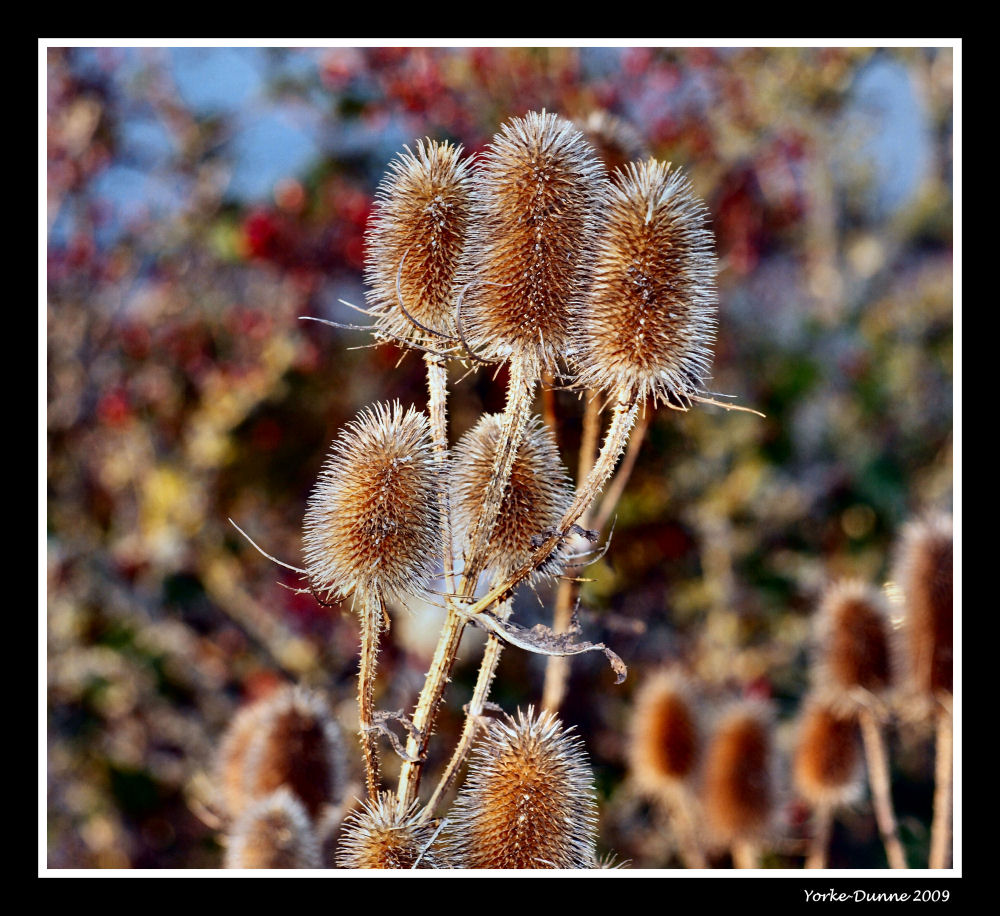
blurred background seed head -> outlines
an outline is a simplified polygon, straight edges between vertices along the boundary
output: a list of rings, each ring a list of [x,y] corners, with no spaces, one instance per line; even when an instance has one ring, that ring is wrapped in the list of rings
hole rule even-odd
[[[647,674],[680,657],[707,699],[747,693],[772,698],[782,733],[807,692],[811,621],[825,583],[843,575],[886,583],[896,534],[909,516],[952,506],[952,51],[948,48],[51,48],[47,50],[47,456],[48,864],[53,867],[220,867],[224,857],[206,804],[217,746],[236,709],[286,682],[325,688],[345,735],[355,731],[356,620],[299,592],[300,578],[254,553],[226,521],[231,516],[273,555],[301,567],[302,516],[330,444],[344,424],[373,401],[426,405],[422,360],[362,334],[299,321],[301,314],[354,324],[365,298],[365,233],[380,181],[404,145],[426,137],[479,154],[503,122],[544,108],[583,125],[599,111],[630,124],[648,153],[683,170],[707,208],[720,268],[718,335],[709,388],[765,412],[767,419],[709,409],[656,413],[622,501],[610,552],[584,573],[582,623],[625,658],[631,677],[616,689],[599,659],[575,658],[562,719],[586,739],[602,813],[599,846],[638,866],[663,866],[667,857],[644,816],[621,803],[633,696]],[[903,734],[893,759],[895,799],[905,843],[926,847],[933,763],[926,745]],[[376,698],[381,709],[410,708],[427,665],[416,612],[387,637]],[[452,442],[503,405],[505,376],[479,372],[463,380],[456,367],[450,408]],[[544,662],[507,651],[492,698],[509,711],[538,700]],[[435,773],[456,737],[477,667],[474,654],[455,669],[427,766]],[[555,392],[563,464],[575,469],[582,406],[570,392]],[[858,813],[834,836],[874,868],[881,854],[871,818]],[[552,619],[528,590],[514,602],[523,624]],[[794,807],[782,815],[797,830]]]

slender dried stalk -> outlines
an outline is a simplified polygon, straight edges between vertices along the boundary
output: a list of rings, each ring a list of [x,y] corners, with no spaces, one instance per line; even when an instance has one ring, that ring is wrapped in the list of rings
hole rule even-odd
[[[444,361],[430,354],[425,354],[429,395],[428,409],[434,452],[435,463],[440,475],[439,498],[442,544],[442,554],[444,577],[447,595],[454,594],[453,569],[453,549],[451,529],[451,517],[446,473],[448,452],[447,411],[447,370]]]
[[[707,862],[698,837],[692,805],[692,799],[688,790],[682,790],[672,794],[668,803],[674,828],[674,834],[679,854],[686,867],[700,869],[707,867]]]
[[[361,617],[361,654],[358,685],[359,719],[361,741],[365,765],[366,784],[369,798],[375,800],[378,796],[380,777],[380,768],[377,743],[377,735],[374,729],[374,688],[379,637],[384,615],[384,604],[378,595],[364,597],[364,605]]]
[[[605,529],[632,474],[648,428],[652,412],[652,408],[639,414],[629,440],[627,450],[617,471],[600,503],[598,511],[593,519],[592,527],[601,532]]]
[[[734,867],[738,869],[756,869],[760,867],[760,849],[756,844],[748,841],[737,841],[732,844],[731,849],[731,853]]]
[[[953,768],[953,722],[951,708],[940,707],[937,712],[937,722],[934,811],[932,828],[929,867],[933,869],[944,869],[950,867],[951,855]]]
[[[827,865],[827,860],[833,822],[833,806],[828,804],[817,805],[814,811],[814,831],[805,865],[806,869],[825,869]]]
[[[868,709],[862,709],[858,714],[864,743],[869,779],[876,818],[886,851],[889,867],[895,869],[907,869],[907,865],[903,849],[898,836],[897,825],[892,802],[888,758],[883,732],[873,712]]]

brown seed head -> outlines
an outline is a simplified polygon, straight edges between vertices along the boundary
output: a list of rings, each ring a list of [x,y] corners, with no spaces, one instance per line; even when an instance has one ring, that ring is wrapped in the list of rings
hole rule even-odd
[[[951,694],[953,687],[953,523],[950,515],[933,515],[924,519],[911,522],[904,528],[893,575],[904,595],[904,631],[909,672],[913,686],[923,694],[930,695],[940,692]]]
[[[838,806],[854,801],[862,787],[862,773],[856,720],[851,716],[841,714],[837,707],[816,697],[806,701],[801,715],[793,768],[795,784],[802,797],[813,806]]]
[[[573,350],[581,385],[611,393],[650,397],[674,405],[687,405],[689,397],[701,390],[711,366],[716,327],[716,261],[712,234],[706,226],[704,204],[694,197],[687,177],[652,159],[628,165],[613,176],[597,248],[593,284],[576,326]]]
[[[435,338],[414,325],[399,308],[400,292],[406,311],[418,322],[435,331],[455,336],[453,280],[462,254],[470,201],[470,179],[467,160],[460,160],[461,147],[429,140],[417,142],[415,154],[407,147],[392,163],[376,195],[376,211],[368,233],[365,276],[370,288],[365,298],[378,316],[378,327],[397,337],[431,343]]]
[[[585,119],[575,121],[585,138],[594,148],[603,162],[609,174],[632,162],[649,158],[650,152],[648,145],[636,129],[626,121],[605,111],[600,110],[591,112]]]
[[[561,461],[554,435],[536,415],[529,420],[513,463],[510,478],[487,549],[484,566],[502,575],[526,562],[533,552],[532,538],[541,534],[544,529],[557,525],[572,501],[572,485]],[[488,486],[501,442],[501,415],[484,415],[475,427],[464,435],[455,448],[452,468],[454,519],[458,530],[468,532],[481,509],[483,494]],[[563,557],[558,547],[533,578],[554,573],[560,568]]]
[[[629,742],[629,757],[632,774],[640,788],[655,795],[670,792],[689,781],[694,774],[701,754],[701,742],[696,711],[687,682],[675,671],[662,671],[650,678],[638,693]]]
[[[262,701],[243,706],[233,718],[228,726],[220,744],[216,765],[216,779],[222,805],[231,817],[237,817],[253,799],[247,796],[246,775],[246,759],[249,747],[259,728],[259,724],[268,704]]]
[[[706,753],[702,798],[707,825],[718,842],[729,844],[756,839],[768,833],[775,805],[772,764],[771,716],[768,708],[759,702],[746,701],[736,704],[722,717],[710,740]]]
[[[258,801],[244,812],[235,824],[229,836],[225,868],[268,869],[291,868],[322,868],[320,847],[305,809],[299,800],[285,787]]]
[[[559,719],[546,711],[536,717],[530,707],[527,716],[520,712],[517,720],[495,721],[473,752],[466,781],[452,808],[445,842],[455,867],[510,869],[549,868],[591,868],[595,859],[596,806],[592,772],[580,740],[561,725]]]
[[[398,812],[398,804],[395,793],[380,793],[377,799],[367,801],[362,809],[352,812],[345,820],[338,844],[336,862],[338,868],[361,869],[411,869],[419,859],[418,867],[425,868],[445,867],[433,847],[429,848],[434,836],[435,828],[432,821],[421,821],[421,811],[415,801],[402,817]]]
[[[283,786],[289,788],[304,805],[311,818],[317,820],[326,806],[340,802],[346,779],[346,762],[343,738],[326,701],[320,694],[300,687],[285,687],[260,703],[260,709],[255,718],[255,727],[246,750],[243,785],[245,797],[252,799],[260,798]]]
[[[849,706],[853,704],[852,692],[859,688],[871,693],[880,693],[890,686],[892,675],[888,616],[884,598],[877,589],[859,580],[842,580],[829,587],[824,594],[817,619],[817,638],[819,653],[817,668],[818,685],[832,697]]]
[[[388,597],[422,592],[439,553],[438,478],[432,453],[429,425],[425,415],[411,408],[405,412],[398,402],[364,410],[335,441],[309,502],[304,525],[304,554],[314,590],[329,597],[342,598],[357,592]]]
[[[524,119],[510,119],[493,139],[474,177],[473,211],[470,220],[468,259],[460,283],[467,286],[461,316],[466,336],[473,350],[490,359],[522,359],[533,375],[554,367],[566,352],[573,315],[588,280],[603,169],[592,148],[571,123],[552,114],[529,112]]]

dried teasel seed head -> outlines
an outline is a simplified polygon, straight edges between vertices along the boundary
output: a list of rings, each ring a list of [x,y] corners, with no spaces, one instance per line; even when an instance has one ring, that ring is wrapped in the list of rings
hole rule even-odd
[[[909,523],[904,529],[898,550],[893,577],[902,591],[904,599],[903,634],[910,682],[918,692],[930,696],[940,692],[951,694],[953,687],[953,523],[950,515],[936,514]]]
[[[864,700],[864,692],[878,694],[886,690],[892,682],[890,633],[886,602],[879,590],[861,580],[849,579],[833,583],[824,593],[817,617],[816,632],[819,655],[815,667],[818,687],[846,711]]]
[[[378,799],[367,801],[362,808],[354,811],[346,818],[339,838],[336,859],[337,867],[352,869],[409,869],[414,867],[427,868],[447,867],[432,845],[436,828],[431,820],[421,820],[422,812],[415,801],[402,816],[399,812],[395,793],[379,793]]]
[[[707,747],[703,774],[702,799],[706,823],[713,837],[721,843],[728,844],[759,839],[769,832],[775,807],[771,714],[767,706],[757,701],[743,701],[732,706],[721,718],[713,732]]]
[[[585,119],[576,119],[575,122],[588,142],[593,146],[610,174],[632,162],[649,158],[650,150],[646,142],[636,129],[625,120],[602,110],[592,111]]]
[[[376,210],[368,233],[365,278],[370,287],[365,298],[378,317],[377,326],[395,337],[421,341],[433,346],[434,337],[415,325],[398,306],[401,294],[406,312],[419,323],[439,333],[454,336],[454,278],[462,255],[470,202],[470,178],[467,160],[461,160],[461,147],[429,140],[417,141],[415,152],[407,148],[392,161],[376,195]]]
[[[258,801],[246,810],[236,822],[228,838],[228,846],[225,863],[225,868],[266,869],[297,868],[322,868],[320,846],[304,806],[288,788],[282,788]]]
[[[557,525],[572,501],[572,485],[560,458],[554,435],[536,415],[528,421],[513,464],[509,481],[486,552],[485,567],[503,574],[527,562],[535,550],[531,539],[540,535],[544,529]],[[502,416],[485,414],[473,429],[466,433],[455,447],[452,469],[454,519],[459,530],[468,531],[481,510],[483,495],[493,474],[498,450],[502,444]],[[536,580],[541,576],[554,574],[561,566],[563,556],[558,548],[532,577]]]
[[[716,329],[716,262],[712,232],[707,228],[703,203],[693,195],[688,178],[653,159],[631,164],[615,174],[609,185],[590,292],[578,319],[572,347],[581,385],[621,396],[647,396],[675,406],[687,406],[689,398],[700,391],[710,369]]]
[[[843,714],[837,707],[817,697],[811,697],[805,702],[798,725],[798,733],[793,765],[793,776],[796,787],[803,798],[814,807],[833,807],[850,803],[858,797],[863,787],[863,773],[856,717]]]
[[[643,686],[637,695],[628,748],[630,768],[637,785],[643,790],[654,795],[668,794],[691,781],[696,771],[702,752],[697,710],[687,681],[678,672],[667,670],[653,675]]]
[[[566,353],[575,309],[588,281],[597,213],[605,171],[593,150],[572,123],[545,111],[509,120],[494,137],[475,173],[468,255],[459,283],[466,289],[460,316],[471,348],[485,358],[522,360],[534,378],[544,369],[553,369]]]
[[[247,794],[246,776],[246,761],[248,750],[259,728],[259,723],[267,708],[266,702],[262,700],[242,707],[230,722],[220,744],[216,762],[216,781],[222,805],[230,817],[237,817],[253,799]]]
[[[506,722],[494,720],[472,754],[467,779],[450,812],[445,845],[455,866],[476,869],[591,868],[595,859],[596,807],[592,770],[580,740],[547,711],[537,716],[531,707],[526,715],[519,711],[517,720],[508,717]]]
[[[318,820],[326,806],[340,803],[346,782],[347,768],[344,740],[326,701],[319,693],[299,687],[284,687],[262,701],[254,721],[255,727],[245,753],[243,787],[246,798],[260,798],[283,786],[291,790],[303,804],[312,819]]]
[[[440,535],[437,492],[440,483],[433,458],[428,418],[412,408],[404,412],[399,402],[363,410],[335,441],[309,501],[304,524],[304,554],[311,582],[316,593],[337,599],[357,593],[387,597],[422,593],[439,552]]]

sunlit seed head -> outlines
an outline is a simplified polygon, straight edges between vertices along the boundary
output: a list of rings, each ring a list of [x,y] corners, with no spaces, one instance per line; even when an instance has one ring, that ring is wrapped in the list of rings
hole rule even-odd
[[[591,868],[595,860],[596,808],[594,784],[589,762],[580,740],[547,711],[537,716],[531,708],[526,715],[519,711],[517,720],[494,721],[471,755],[467,779],[450,812],[445,841],[455,867],[527,869],[534,868]]]
[[[628,751],[631,772],[639,787],[654,795],[668,794],[692,780],[702,753],[698,713],[687,681],[677,671],[660,671],[649,679],[638,692],[630,732]]]
[[[701,391],[711,368],[717,321],[716,266],[713,234],[707,226],[704,204],[694,196],[688,178],[664,164],[651,159],[627,166],[615,174],[608,188],[591,289],[579,316],[572,346],[581,384],[610,394],[646,396],[677,406],[688,406],[689,398]]]
[[[377,193],[374,215],[368,232],[365,277],[370,287],[366,295],[369,306],[378,314],[377,326],[395,337],[417,340],[436,347],[436,338],[414,325],[399,307],[400,292],[407,312],[419,323],[439,333],[454,336],[454,281],[463,249],[470,204],[470,178],[467,160],[461,159],[461,147],[429,140],[417,142],[415,152],[407,148],[392,161]]]
[[[322,868],[320,846],[304,806],[288,788],[281,788],[250,806],[235,823],[228,837],[225,867],[231,869],[237,868],[256,869],[302,868]]]
[[[858,688],[867,693],[879,693],[891,686],[892,670],[890,631],[886,601],[878,589],[860,580],[849,579],[835,582],[824,591],[816,622],[817,661],[815,667],[817,686],[838,702],[844,710],[852,706]]]
[[[473,201],[467,257],[460,282],[466,289],[461,314],[465,334],[473,350],[488,358],[522,360],[533,374],[558,365],[569,343],[572,321],[589,279],[604,171],[596,154],[573,124],[550,113],[529,112],[524,119],[509,120],[493,138],[473,177]]]
[[[768,707],[758,701],[745,701],[733,705],[720,719],[707,746],[702,785],[702,801],[707,826],[713,838],[722,843],[752,841],[766,835],[771,828],[775,805],[771,712]]]
[[[629,123],[621,118],[602,110],[592,111],[586,118],[574,120],[584,137],[594,148],[610,174],[632,162],[649,158],[650,152],[648,145],[636,129]]]
[[[903,632],[909,681],[916,690],[929,696],[939,692],[951,694],[953,687],[953,523],[950,515],[935,514],[906,524],[900,541],[893,576],[903,593]]]
[[[555,438],[538,416],[529,419],[512,468],[510,478],[487,549],[485,566],[502,575],[526,562],[534,551],[532,539],[559,522],[572,501],[572,486],[559,454]],[[491,479],[501,441],[501,416],[485,414],[475,427],[463,436],[454,449],[452,473],[454,521],[458,531],[469,531],[481,508],[482,497]],[[560,568],[564,557],[558,548],[532,578],[554,574]]]
[[[347,777],[344,739],[324,697],[317,692],[300,687],[285,687],[260,702],[254,730],[245,754],[244,790],[248,798],[260,798],[283,786],[291,790],[304,805],[311,818],[318,819],[326,806],[339,803]]]
[[[266,702],[261,701],[244,706],[238,711],[229,724],[220,744],[216,762],[216,779],[221,804],[231,818],[241,814],[252,800],[247,794],[246,759],[249,748],[259,729],[259,724],[266,708]]]
[[[397,798],[394,793],[380,793],[377,799],[367,801],[362,808],[354,811],[345,819],[337,846],[336,863],[339,868],[360,869],[411,869],[416,863],[419,868],[443,868],[443,861],[432,845],[436,827],[430,819],[422,820],[422,812],[415,801],[403,815],[399,815]]]
[[[429,427],[425,415],[411,408],[404,412],[399,403],[366,409],[337,437],[309,500],[304,525],[304,555],[311,582],[317,593],[335,599],[355,594],[391,596],[422,593],[439,552],[438,489],[440,484],[433,459]]]
[[[839,711],[837,707],[818,697],[811,697],[805,702],[800,716],[793,765],[793,776],[796,788],[802,797],[812,805],[831,807],[850,803],[858,797],[863,787],[863,775],[856,718]]]

